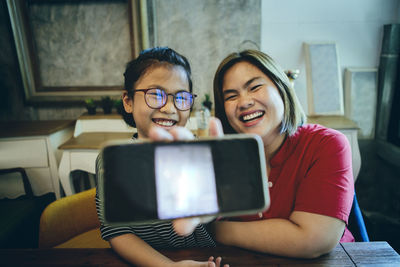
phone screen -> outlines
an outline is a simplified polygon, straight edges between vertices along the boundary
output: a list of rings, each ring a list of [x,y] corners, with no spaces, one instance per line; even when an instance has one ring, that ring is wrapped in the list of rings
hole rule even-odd
[[[98,187],[104,206],[104,217],[107,223],[121,224],[131,222],[143,222],[161,219],[167,219],[214,214],[222,215],[227,214],[247,214],[265,209],[269,202],[267,180],[264,163],[261,141],[253,138],[247,138],[238,139],[236,134],[234,138],[172,142],[166,143],[162,142],[114,145],[105,147],[102,152],[103,163],[103,181],[99,182]]]
[[[170,219],[174,218],[217,213],[219,211],[216,188],[214,169],[210,145],[178,145],[176,146],[161,146],[155,148],[155,172],[156,184],[157,206],[158,217],[161,219]]]

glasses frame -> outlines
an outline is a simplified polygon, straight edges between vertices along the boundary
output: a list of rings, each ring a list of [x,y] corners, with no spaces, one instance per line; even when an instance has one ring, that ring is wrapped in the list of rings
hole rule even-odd
[[[155,109],[159,109],[163,107],[167,104],[168,100],[168,96],[171,95],[173,98],[173,103],[176,109],[181,111],[185,111],[189,110],[193,107],[195,98],[197,97],[197,95],[190,92],[184,90],[180,90],[177,92],[173,94],[174,93],[167,93],[165,89],[156,87],[152,87],[154,88],[140,89],[135,89],[134,88],[133,93],[138,92],[144,92],[144,98],[145,102],[149,108]],[[149,90],[154,90],[152,89],[157,89],[162,91],[167,95],[165,103],[161,106],[156,108],[149,105],[146,98],[146,95]],[[189,108],[187,109],[181,109],[177,107],[176,102],[176,94],[181,93],[179,92],[184,92],[189,94],[191,95],[193,100]]]

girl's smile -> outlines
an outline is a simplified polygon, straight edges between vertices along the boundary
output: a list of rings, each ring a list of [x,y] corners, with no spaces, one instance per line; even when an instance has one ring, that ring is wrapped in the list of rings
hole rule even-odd
[[[168,127],[166,128],[174,126],[177,122],[176,120],[167,119],[161,118],[153,118],[152,121],[159,126],[164,127]]]

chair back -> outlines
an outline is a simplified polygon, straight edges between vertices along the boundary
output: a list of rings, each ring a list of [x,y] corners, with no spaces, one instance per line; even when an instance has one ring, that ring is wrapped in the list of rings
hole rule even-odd
[[[356,194],[354,194],[353,203],[351,211],[349,218],[349,229],[352,233],[354,237],[357,242],[370,242],[369,237],[367,231],[362,213],[357,200]]]
[[[48,205],[42,214],[40,221],[39,240],[39,248],[48,248],[56,246],[69,240],[83,233],[99,227],[100,223],[97,216],[95,201],[96,188],[94,188],[76,194],[59,199]]]
[[[349,217],[349,229],[352,233],[356,241],[361,242],[369,242],[369,238],[365,224],[361,209],[360,208],[357,200],[356,193],[357,192],[354,192],[353,203]],[[353,168],[354,184],[355,184],[359,174],[361,166],[361,162],[359,161],[356,162],[356,166],[354,166],[354,160],[353,162]],[[356,153],[358,153],[359,155],[359,153],[358,149]]]

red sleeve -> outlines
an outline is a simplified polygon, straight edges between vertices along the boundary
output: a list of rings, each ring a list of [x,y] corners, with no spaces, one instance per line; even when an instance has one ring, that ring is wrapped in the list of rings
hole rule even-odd
[[[296,197],[294,210],[298,211],[302,211],[324,215],[340,219],[347,223],[351,208],[354,192],[354,183],[352,171],[352,164],[351,149],[347,138],[339,132],[331,130],[326,134],[321,137],[315,137],[313,144],[315,153],[312,158],[312,163],[309,168],[304,179],[299,186]]]

